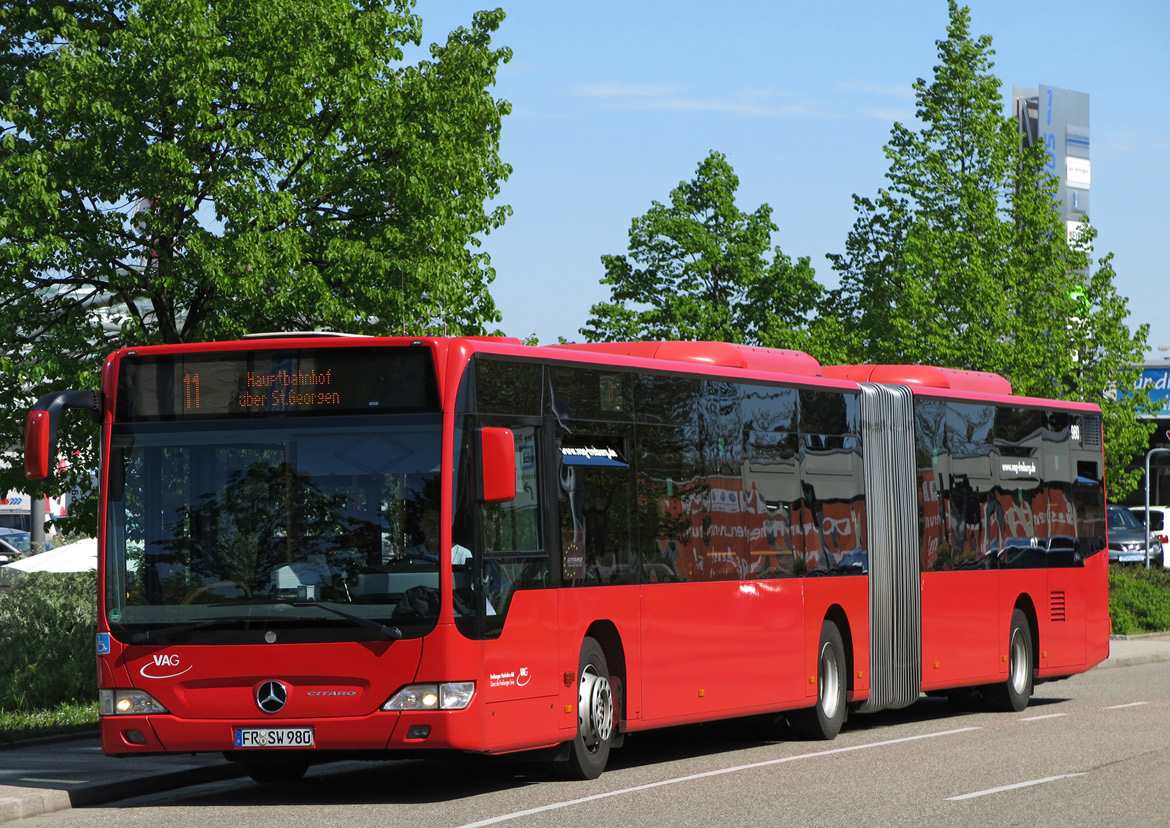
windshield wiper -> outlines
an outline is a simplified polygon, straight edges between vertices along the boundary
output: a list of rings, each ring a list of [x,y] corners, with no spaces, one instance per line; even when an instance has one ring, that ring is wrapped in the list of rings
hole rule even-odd
[[[403,638],[403,632],[396,626],[387,626],[375,620],[355,615],[321,603],[310,601],[277,601],[281,603],[300,608],[318,608],[334,614],[360,627],[371,630],[391,640],[398,640]]]
[[[323,603],[315,601],[292,601],[275,598],[255,598],[242,602],[235,602],[206,605],[212,607],[238,606],[242,603],[250,605],[272,605],[289,606],[299,608],[318,608],[334,614],[360,627],[371,630],[388,639],[397,640],[404,638],[402,632],[397,626],[388,626],[371,619],[349,613]]]
[[[164,638],[215,625],[238,622],[237,618],[222,618],[220,619],[210,619],[189,624],[148,630],[136,633],[130,637],[131,644],[139,644],[155,639]]]

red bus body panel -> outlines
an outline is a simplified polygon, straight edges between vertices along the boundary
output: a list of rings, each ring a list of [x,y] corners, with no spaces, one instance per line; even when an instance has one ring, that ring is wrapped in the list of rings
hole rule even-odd
[[[825,619],[839,620],[849,657],[849,701],[862,703],[870,694],[870,578],[861,574],[830,577],[708,581],[516,591],[499,638],[471,641],[455,627],[450,600],[445,602],[436,629],[421,639],[364,643],[233,646],[127,646],[113,639],[111,653],[98,656],[99,686],[145,689],[171,712],[147,716],[104,716],[101,721],[102,748],[109,754],[232,751],[234,727],[313,726],[316,750],[357,751],[445,749],[501,754],[563,743],[577,733],[577,669],[582,640],[589,635],[606,642],[610,671],[621,686],[620,728],[625,731],[810,707],[816,702],[819,636]],[[1013,606],[1031,604],[1037,620],[1039,679],[1083,672],[1108,656],[1107,556],[1091,556],[1082,568],[921,573],[922,691],[1002,682],[1007,674],[1008,637]],[[154,353],[310,347],[343,349],[352,345],[425,346],[433,352],[443,403],[445,492],[454,455],[455,398],[470,358],[477,353],[650,371],[697,371],[744,380],[789,382],[824,389],[856,389],[858,382],[913,382],[915,395],[1021,404],[1001,377],[900,366],[876,372],[869,366],[822,367],[808,355],[729,347],[690,348],[664,343],[530,348],[513,339],[295,339],[152,347]],[[475,681],[472,704],[460,711],[384,712],[379,709],[396,690],[413,682]],[[257,686],[274,677],[293,688],[287,708],[271,717],[257,711]],[[103,456],[110,445],[120,351],[103,368]],[[449,595],[453,578],[450,560],[440,565],[440,589]],[[451,503],[444,501],[444,544],[450,546]],[[104,589],[99,591],[99,632],[107,632]],[[107,527],[104,507],[99,517],[102,565]],[[427,738],[409,738],[412,725],[429,725]]]

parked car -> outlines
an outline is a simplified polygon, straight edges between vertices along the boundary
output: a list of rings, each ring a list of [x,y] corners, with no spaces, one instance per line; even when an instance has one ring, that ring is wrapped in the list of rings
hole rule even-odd
[[[1149,510],[1150,518],[1150,524],[1149,529],[1153,537],[1157,538],[1164,551],[1170,543],[1170,531],[1168,531],[1168,518],[1170,518],[1170,506],[1150,506]],[[1139,522],[1144,525],[1146,511],[1144,506],[1129,507]],[[1170,569],[1170,558],[1164,552],[1162,562],[1163,568]]]
[[[7,541],[0,537],[0,567],[4,566],[9,563],[23,556],[21,550]]]
[[[1129,509],[1123,506],[1110,504],[1107,508],[1108,551],[1110,563],[1146,563],[1147,533],[1141,523]],[[1151,564],[1160,565],[1163,559],[1163,549],[1160,541],[1155,534],[1149,538],[1149,559]]]
[[[8,545],[15,548],[23,555],[28,555],[31,551],[31,534],[26,531],[14,528],[0,527],[0,541],[4,542]],[[53,548],[53,543],[46,539],[44,552]]]

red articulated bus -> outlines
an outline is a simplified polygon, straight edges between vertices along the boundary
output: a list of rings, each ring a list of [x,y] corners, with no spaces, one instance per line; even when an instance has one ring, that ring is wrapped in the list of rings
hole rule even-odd
[[[834,738],[847,714],[907,706],[925,692],[1016,711],[1027,705],[1035,683],[1083,672],[1109,655],[1101,415],[1093,405],[1017,397],[1001,376],[917,366],[822,366],[807,354],[711,342],[649,342],[533,347],[505,338],[303,337],[123,349],[107,358],[100,391],[47,394],[30,413],[26,436],[26,472],[42,480],[54,465],[57,418],[65,407],[88,408],[101,423],[98,659],[102,749],[113,756],[221,750],[260,781],[296,778],[313,762],[347,756],[383,757],[439,750],[499,754],[533,751],[570,778],[595,778],[628,732],[757,714],[813,737]]]

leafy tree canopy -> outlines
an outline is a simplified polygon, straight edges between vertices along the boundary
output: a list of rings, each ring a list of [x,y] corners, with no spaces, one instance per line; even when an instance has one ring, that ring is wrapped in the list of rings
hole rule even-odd
[[[510,51],[490,43],[504,13],[481,12],[414,64],[407,53],[422,44],[422,23],[409,0],[0,0],[0,387],[8,410],[0,426],[10,446],[18,443],[26,403],[50,387],[96,387],[100,357],[120,345],[224,339],[255,331],[331,329],[356,333],[415,334],[435,328],[448,333],[482,333],[500,318],[487,288],[494,274],[477,238],[502,224],[509,208],[489,205],[511,168],[498,157],[501,120],[510,106],[488,92]],[[87,439],[65,437],[64,451],[82,451]],[[23,487],[15,471],[1,485]]]
[[[657,340],[713,340],[800,349],[806,345],[807,317],[822,292],[807,257],[794,262],[777,247],[769,253],[771,234],[778,229],[771,221],[771,208],[765,204],[746,214],[734,205],[739,180],[723,154],[712,152],[698,166],[694,180],[680,183],[671,193],[668,206],[654,200],[648,213],[631,221],[628,255],[603,255],[604,283],[611,287],[611,301],[593,306],[587,327],[580,332],[590,341]]]
[[[1000,81],[992,74],[991,38],[970,36],[970,11],[950,0],[947,39],[938,41],[939,59],[932,80],[915,82],[918,130],[896,123],[885,151],[890,163],[887,186],[872,199],[854,196],[857,217],[843,253],[829,256],[841,282],[821,308],[834,338],[818,337],[816,355],[824,361],[923,363],[1000,373],[1009,379],[1017,393],[1101,403],[1106,427],[1107,464],[1112,494],[1125,494],[1138,482],[1126,466],[1148,437],[1149,427],[1137,419],[1148,399],[1132,396],[1116,399],[1116,388],[1133,388],[1148,329],[1128,330],[1126,300],[1116,293],[1110,255],[1092,263],[1093,230],[1087,223],[1071,242],[1055,205],[1056,180],[1045,174],[1043,147],[1025,148],[1013,120],[1005,117]]]

